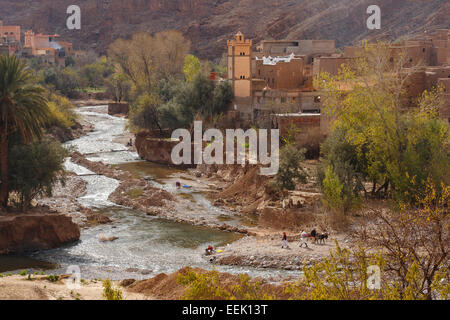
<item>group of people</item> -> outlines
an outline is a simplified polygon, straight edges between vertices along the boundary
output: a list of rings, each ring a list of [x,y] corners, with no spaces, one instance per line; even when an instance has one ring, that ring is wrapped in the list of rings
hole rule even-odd
[[[325,240],[328,239],[328,234],[325,228],[321,234],[317,233],[316,229],[314,229],[309,233],[305,232],[307,231],[302,230],[300,234],[300,243],[299,247],[303,247],[304,245],[307,249],[308,248],[308,244],[307,239],[310,238],[313,243],[317,243],[321,241],[321,242],[325,243]],[[287,238],[286,232],[283,232],[282,240],[282,244],[281,248],[284,248],[289,249],[289,244]]]

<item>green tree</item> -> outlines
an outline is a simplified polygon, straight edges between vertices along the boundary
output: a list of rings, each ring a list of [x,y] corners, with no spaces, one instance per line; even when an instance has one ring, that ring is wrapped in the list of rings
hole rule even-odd
[[[160,121],[160,110],[161,105],[159,100],[152,95],[148,94],[143,94],[138,98],[136,103],[133,107],[131,114],[132,125],[143,129],[152,130],[159,129],[162,133],[162,127]]]
[[[43,133],[42,128],[47,123],[49,116],[49,112],[43,88],[37,85],[32,76],[32,72],[25,63],[21,61],[16,57],[8,57],[3,54],[0,58],[0,151],[0,172],[1,176],[0,199],[1,205],[5,207],[8,205],[9,191],[9,145],[8,141],[11,134],[15,132],[19,133],[25,143],[30,143],[34,137],[41,137]]]
[[[20,199],[18,204],[22,210],[29,208],[32,200],[39,196],[52,196],[53,187],[56,183],[60,182],[64,184],[65,180],[64,160],[68,155],[68,151],[64,148],[58,142],[47,139],[35,141],[30,144],[15,144],[11,149],[9,160],[9,172],[10,190],[18,193]]]
[[[192,81],[195,77],[201,70],[201,65],[200,60],[196,57],[190,54],[186,56],[183,69],[184,74],[187,82],[188,82]]]
[[[69,97],[74,97],[76,92],[80,87],[80,80],[79,76],[75,70],[69,68],[65,68],[57,71],[56,76],[56,84],[55,88],[63,94]]]
[[[303,149],[299,150],[295,145],[291,144],[287,144],[281,149],[280,154],[280,161],[278,173],[276,175],[274,180],[275,186],[282,190],[294,190],[297,182],[306,183],[307,177],[307,173],[301,165],[301,161],[304,160],[304,156],[305,150]]]
[[[216,114],[220,114],[226,112],[228,107],[232,100],[233,96],[233,92],[232,87],[230,82],[226,81],[220,83],[214,88],[213,95],[213,113]]]
[[[132,84],[130,80],[123,74],[115,74],[108,78],[105,82],[107,89],[107,93],[112,97],[114,101],[118,102],[125,101],[129,101],[131,97],[131,92]]]
[[[91,64],[86,65],[80,69],[80,74],[86,81],[87,86],[94,88],[98,88],[104,86],[105,80],[109,77],[114,73],[114,69],[112,64],[108,61],[106,57],[101,57],[95,62]]]

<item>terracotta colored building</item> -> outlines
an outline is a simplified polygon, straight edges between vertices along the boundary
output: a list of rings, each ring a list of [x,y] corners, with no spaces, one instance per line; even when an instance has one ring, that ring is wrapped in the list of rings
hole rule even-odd
[[[27,30],[25,33],[24,55],[31,56],[40,56],[44,62],[54,64],[63,64],[66,56],[72,56],[74,53],[72,43],[65,41],[59,40],[60,36],[56,34],[52,35],[39,34],[35,34],[32,30]]]
[[[20,43],[21,41],[21,27],[19,26],[7,26],[3,25],[3,21],[0,20],[0,37],[1,37],[7,40],[5,41],[12,42],[16,42]]]

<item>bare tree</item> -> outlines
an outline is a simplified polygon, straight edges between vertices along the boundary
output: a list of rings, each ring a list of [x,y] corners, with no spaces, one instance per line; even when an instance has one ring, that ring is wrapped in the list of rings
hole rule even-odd
[[[408,292],[413,292],[414,298],[425,297],[429,299],[433,299],[433,285],[437,272],[448,269],[449,265],[450,241],[450,215],[448,209],[450,186],[442,186],[442,194],[438,194],[435,187],[430,182],[426,193],[420,201],[420,208],[410,209],[403,208],[399,211],[381,210],[376,209],[364,213],[364,223],[357,231],[355,235],[357,239],[363,242],[366,247],[373,250],[381,250],[386,256],[386,272],[392,276],[395,281],[401,285],[400,292],[404,294],[407,288],[413,288]],[[414,263],[418,268],[418,278],[411,277],[411,267]]]

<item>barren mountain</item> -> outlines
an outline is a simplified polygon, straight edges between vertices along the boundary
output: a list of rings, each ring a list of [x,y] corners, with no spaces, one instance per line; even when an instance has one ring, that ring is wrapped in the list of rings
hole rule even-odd
[[[263,39],[335,39],[340,47],[357,42],[362,39],[382,38],[391,40],[425,31],[429,32],[441,28],[450,28],[450,0],[444,0],[208,0],[22,0],[0,0],[0,18],[7,24],[19,24],[26,28],[31,28],[39,32],[55,32],[74,42],[75,47],[82,48],[90,47],[100,52],[105,52],[109,43],[117,37],[125,37],[137,31],[157,32],[167,29],[178,29],[193,41],[193,53],[205,58],[217,58],[223,53],[228,39],[239,30],[256,41]],[[71,31],[66,28],[67,7],[72,4],[80,5],[82,15],[82,30]],[[373,31],[367,29],[366,22],[368,16],[367,7],[372,4],[377,4],[381,7],[382,21],[381,30]]]

